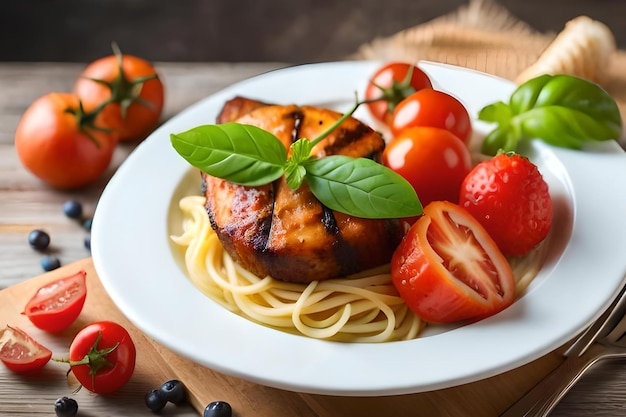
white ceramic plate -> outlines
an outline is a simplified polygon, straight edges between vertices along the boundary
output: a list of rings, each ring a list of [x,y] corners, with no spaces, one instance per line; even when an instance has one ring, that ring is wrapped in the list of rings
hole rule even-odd
[[[232,314],[201,294],[188,280],[180,266],[180,254],[172,248],[168,236],[179,229],[178,199],[183,195],[200,193],[198,174],[171,148],[169,134],[212,122],[225,101],[238,94],[280,104],[310,104],[345,110],[351,107],[355,91],[363,92],[367,80],[381,62],[343,62],[300,66],[272,72],[238,83],[196,104],[164,124],[131,154],[109,183],[98,204],[93,225],[92,252],[95,266],[104,286],[120,310],[142,331],[172,350],[206,367],[269,386],[308,393],[367,396],[412,393],[448,387],[492,376],[530,362],[563,344],[595,319],[608,304],[623,280],[626,264],[626,158],[615,142],[607,142],[585,152],[556,149],[534,141],[527,150],[550,184],[556,211],[547,262],[524,296],[500,314],[474,324],[455,328],[432,328],[422,339],[378,344],[353,344],[321,341],[269,329]],[[474,118],[481,107],[497,100],[507,100],[515,85],[502,79],[461,68],[431,63],[420,63],[438,87],[460,97]],[[369,122],[367,111],[362,107],[355,116]],[[487,132],[485,125],[475,121],[474,128],[479,133]]]

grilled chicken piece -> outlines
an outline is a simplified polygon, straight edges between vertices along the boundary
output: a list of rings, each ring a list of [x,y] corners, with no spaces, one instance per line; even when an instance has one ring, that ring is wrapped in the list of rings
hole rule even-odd
[[[248,113],[257,108],[267,106],[270,104],[255,100],[249,99],[241,96],[237,96],[226,102],[218,116],[217,115],[216,123],[220,124],[234,121],[240,117]]]
[[[358,218],[330,210],[318,201],[305,183],[296,191],[290,189],[283,178],[261,187],[248,187],[235,184],[203,174],[208,212],[212,225],[227,252],[244,268],[261,277],[269,275],[279,280],[304,283],[343,276],[388,263],[403,234],[398,219],[378,220]],[[306,106],[272,106],[253,101],[246,103],[239,101],[227,105],[228,111],[222,114],[238,115],[237,122],[255,125],[276,135],[287,148],[298,138],[314,139],[329,128],[342,115],[331,110]],[[314,148],[312,153],[318,156],[337,154],[377,158],[385,146],[383,138],[369,127],[351,117]],[[251,112],[239,111],[245,108],[254,108]],[[226,116],[221,122],[229,121]]]

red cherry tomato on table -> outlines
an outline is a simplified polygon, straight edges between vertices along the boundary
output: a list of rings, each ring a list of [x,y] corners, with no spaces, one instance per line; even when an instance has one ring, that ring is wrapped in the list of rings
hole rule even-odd
[[[403,130],[409,127],[422,126],[427,126],[436,127],[448,130],[454,134],[465,143],[468,143],[471,136],[472,130],[471,120],[468,112],[465,107],[458,99],[447,93],[432,89],[424,89],[416,92],[398,104],[394,111],[391,119],[390,126],[393,135],[398,135]]]
[[[26,333],[20,329],[15,327],[7,326],[0,335],[0,359],[6,367],[13,371],[18,373],[35,371],[40,369],[48,363],[52,355],[51,351],[37,342]]]
[[[17,153],[24,167],[51,186],[62,189],[78,188],[96,181],[104,172],[111,162],[117,141],[117,134],[107,129],[116,129],[119,125],[119,118],[105,110],[95,113],[84,112],[77,95],[69,93],[51,93],[41,97],[31,104],[22,116],[18,125],[15,136],[15,145]]]
[[[75,274],[53,281],[38,289],[34,296],[30,299],[26,305],[23,313],[27,316],[34,325],[43,330],[54,333],[62,331],[68,327],[74,322],[81,312],[85,302],[87,292],[86,283],[86,272],[81,270]]]
[[[392,257],[391,266],[391,274],[392,280],[400,295],[410,308],[419,316],[429,322],[446,323],[484,318],[500,311],[513,303],[515,295],[515,280],[510,265],[488,233],[466,210],[455,204],[437,200],[424,208],[424,214],[409,230]]]
[[[547,237],[551,227],[553,212],[553,206],[548,186],[538,169],[529,159],[518,154],[506,154],[502,153],[475,166],[465,179],[461,187],[459,203],[466,209],[484,226],[506,256],[523,256],[529,252]]]
[[[75,337],[70,346],[69,359],[71,370],[79,382],[90,391],[100,394],[107,394],[118,390],[129,381],[134,371],[136,358],[136,349],[130,335],[126,329],[117,323],[108,321],[92,323],[81,330]]]
[[[437,200],[446,200],[457,203],[461,184],[472,168],[471,153],[465,144],[457,137],[447,130],[431,127],[413,127],[405,130],[391,140],[384,150],[382,158],[383,164],[405,178],[414,188],[423,206]]]
[[[367,107],[374,118],[388,125],[391,120],[392,111],[401,101],[415,92],[424,88],[432,88],[432,84],[428,76],[420,69],[413,64],[401,62],[391,62],[380,67],[370,79],[366,87],[365,96],[365,100],[374,100],[384,96],[385,99],[367,103]],[[412,68],[411,78],[407,79],[407,75]]]
[[[122,54],[116,49],[114,54],[94,61],[85,68],[74,86],[74,91],[82,100],[86,109],[91,110],[96,108],[108,99],[112,101],[108,106],[122,118],[122,123],[119,133],[121,141],[144,139],[156,127],[161,114],[164,102],[164,87],[153,65],[141,58],[132,55]]]

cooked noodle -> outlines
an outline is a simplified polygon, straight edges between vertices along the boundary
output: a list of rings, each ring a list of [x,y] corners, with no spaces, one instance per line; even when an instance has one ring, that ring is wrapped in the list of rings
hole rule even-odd
[[[364,272],[357,276],[312,282],[308,284],[287,283],[268,277],[260,278],[239,266],[224,249],[210,223],[205,207],[205,198],[201,196],[187,196],[180,200],[179,205],[184,217],[182,235],[171,237],[174,242],[184,248],[185,264],[188,276],[195,286],[210,298],[229,310],[258,323],[285,331],[314,338],[353,342],[379,342],[415,339],[426,324],[410,310],[398,294],[391,281],[388,266]],[[518,282],[518,294],[526,287],[540,268],[540,262],[535,259],[522,259],[513,266]]]

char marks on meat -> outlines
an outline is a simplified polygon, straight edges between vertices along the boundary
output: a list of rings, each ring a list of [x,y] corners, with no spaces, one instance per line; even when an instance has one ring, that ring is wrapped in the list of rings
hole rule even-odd
[[[240,186],[202,173],[207,201],[206,206],[212,225],[224,247],[233,259],[249,271],[260,277],[269,275],[279,280],[304,283],[343,276],[388,263],[403,234],[398,221],[394,219],[361,219],[331,210],[318,201],[305,183],[297,190],[292,190],[282,178],[271,184],[257,187]],[[342,115],[332,110],[308,106],[273,105],[237,96],[226,103],[217,120],[221,123],[232,121],[254,125],[272,133],[288,148],[294,140],[301,138],[314,139],[334,124]],[[312,153],[319,157],[334,154],[362,157],[378,158],[385,145],[382,137],[368,126],[353,118],[349,118],[335,131],[315,146]]]

